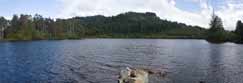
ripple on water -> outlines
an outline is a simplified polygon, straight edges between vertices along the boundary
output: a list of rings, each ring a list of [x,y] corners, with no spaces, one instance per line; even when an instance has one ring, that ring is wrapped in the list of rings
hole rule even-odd
[[[126,67],[145,68],[157,70],[168,73],[164,78],[160,78],[159,74],[151,75],[150,78],[150,83],[198,83],[201,81],[208,83],[243,83],[242,76],[243,78],[243,47],[235,44],[211,44],[207,43],[203,40],[171,40],[149,39],[139,39],[141,40],[133,39],[87,39],[83,40],[52,41],[15,42],[0,42],[0,72],[4,72],[0,74],[0,83],[12,83],[16,82],[20,83],[33,82],[40,82],[47,83],[45,82],[58,83],[117,83],[117,76],[121,69]]]

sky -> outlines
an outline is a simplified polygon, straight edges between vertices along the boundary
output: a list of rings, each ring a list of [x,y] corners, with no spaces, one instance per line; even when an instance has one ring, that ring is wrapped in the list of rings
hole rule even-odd
[[[87,16],[98,15],[113,16],[122,13],[130,11],[139,12],[153,12],[157,14],[161,19],[167,19],[165,20],[175,21],[188,24],[189,25],[196,25],[208,28],[211,16],[213,12],[217,15],[222,18],[225,29],[230,30],[234,30],[237,20],[243,20],[243,0],[0,0],[0,16],[3,16],[11,20],[13,14],[29,14],[33,15],[36,14],[40,14],[45,17],[56,18],[69,18],[75,16]]]

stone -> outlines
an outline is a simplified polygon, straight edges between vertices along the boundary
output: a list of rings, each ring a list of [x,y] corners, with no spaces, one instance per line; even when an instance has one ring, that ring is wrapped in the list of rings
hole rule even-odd
[[[121,70],[119,78],[118,83],[148,83],[148,77],[149,73],[147,71],[140,69],[132,69],[127,67],[125,70]]]

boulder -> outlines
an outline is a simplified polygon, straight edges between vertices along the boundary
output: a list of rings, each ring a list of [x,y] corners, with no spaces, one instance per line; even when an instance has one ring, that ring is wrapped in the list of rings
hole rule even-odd
[[[140,69],[132,69],[127,67],[126,69],[122,70],[121,71],[119,77],[118,83],[148,83],[148,77],[149,73],[147,71]]]

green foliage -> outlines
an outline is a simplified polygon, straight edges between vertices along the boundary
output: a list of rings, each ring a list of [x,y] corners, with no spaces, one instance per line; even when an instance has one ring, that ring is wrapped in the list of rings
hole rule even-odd
[[[213,15],[212,18],[210,25],[210,27],[208,31],[207,32],[207,36],[206,40],[212,43],[222,43],[227,41],[227,37],[226,36],[227,34],[223,27],[223,24],[221,18],[215,15]]]
[[[32,33],[32,40],[40,40],[47,39],[49,34],[44,32],[41,32],[37,30],[34,30]]]
[[[216,31],[224,31],[223,23],[222,22],[221,18],[214,14],[212,17],[212,19],[210,23],[210,27],[209,31],[213,31],[211,32]]]
[[[237,38],[235,42],[238,43],[243,43],[243,23],[240,21],[238,21],[236,27],[235,33],[237,36]]]
[[[101,15],[84,17],[77,17],[66,19],[58,19],[54,20],[49,18],[44,18],[40,15],[37,14],[33,16],[27,15],[19,15],[21,16],[15,15],[13,16],[12,20],[7,20],[0,16],[0,28],[4,28],[4,34],[5,32],[4,38],[8,40],[32,40],[55,39],[77,39],[90,37],[95,38],[154,38],[169,38],[189,39],[187,38],[194,39],[205,39],[212,43],[221,43],[229,41],[239,43],[243,43],[243,23],[240,21],[237,22],[237,26],[235,32],[226,31],[224,30],[222,21],[220,17],[213,15],[210,24],[210,29],[207,30],[198,26],[189,26],[185,24],[163,20],[156,16],[156,14],[148,12],[144,13],[126,12],[128,13],[123,13],[116,16],[106,17]]]
[[[222,43],[227,41],[226,37],[227,38],[226,36],[226,32],[224,31],[218,31],[210,32],[209,30],[207,37],[207,41],[211,42],[212,43]]]
[[[4,37],[4,31],[3,33],[4,29],[6,29],[8,25],[8,19],[7,21],[4,17],[0,17],[0,39],[3,39]]]
[[[8,19],[7,21],[4,17],[0,17],[0,28],[7,28],[8,23]]]
[[[242,35],[243,37],[243,23],[240,21],[238,21],[236,27],[235,33],[238,35]]]
[[[165,20],[162,20],[153,13],[148,12],[146,13],[142,13],[129,12],[121,14],[115,16],[109,17],[101,16],[101,15],[85,17],[77,17],[66,19],[58,19],[54,20],[49,18],[44,18],[40,15],[37,14],[33,17],[29,15],[19,15],[21,16],[14,15],[11,21],[9,21],[9,25],[5,31],[5,39],[12,40],[31,40],[54,39],[78,39],[88,37],[107,37],[114,38],[112,37],[119,38],[204,38],[205,31],[207,30],[197,26],[189,26],[185,24],[181,23],[173,22]]]
[[[231,31],[226,31],[226,40],[229,42],[237,42],[239,37],[238,35]]]
[[[77,19],[81,20],[81,23],[86,27],[85,29],[86,35],[91,36],[95,36],[95,33],[97,37],[100,35],[114,37],[115,35],[116,38],[118,33],[120,35],[117,37],[128,37],[132,38],[136,36],[137,38],[137,34],[140,34],[140,37],[147,37],[146,34],[158,34],[162,36],[158,38],[164,37],[165,35],[182,36],[190,38],[193,37],[198,38],[202,38],[203,33],[207,30],[204,29],[199,27],[193,26],[188,26],[184,24],[175,22],[171,22],[166,20],[162,20],[153,13],[140,13],[129,12],[121,14],[111,17],[98,16],[88,17],[78,17],[74,18]],[[111,34],[114,35],[114,36],[111,36]]]

